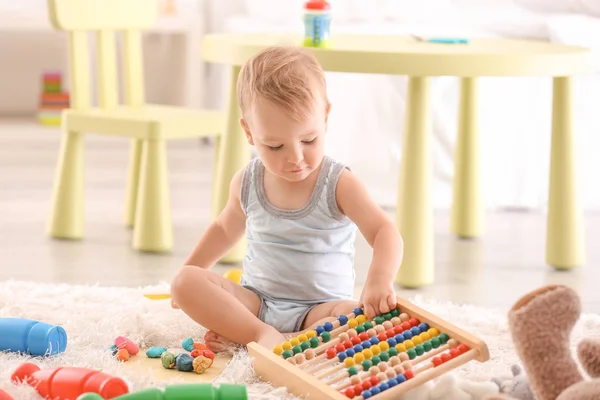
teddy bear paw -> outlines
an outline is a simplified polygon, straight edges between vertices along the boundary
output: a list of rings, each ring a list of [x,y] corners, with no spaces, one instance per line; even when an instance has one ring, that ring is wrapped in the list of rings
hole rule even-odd
[[[596,378],[600,377],[600,339],[594,339],[588,338],[583,340],[578,344],[577,349],[578,357],[583,367],[590,377]]]
[[[600,399],[600,379],[593,380],[581,381],[571,386],[566,389],[558,396],[556,400],[596,400]]]

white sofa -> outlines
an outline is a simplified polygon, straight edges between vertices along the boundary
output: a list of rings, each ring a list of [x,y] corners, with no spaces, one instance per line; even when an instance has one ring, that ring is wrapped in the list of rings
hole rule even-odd
[[[600,35],[590,36],[591,29],[600,32],[600,4],[595,0],[577,0],[577,6],[568,4],[561,8],[560,1],[547,2],[542,0],[424,0],[419,2],[404,0],[331,0],[334,13],[333,34],[347,32],[482,36],[498,36],[560,41],[600,48]],[[551,80],[547,78],[482,78],[480,85],[480,119],[484,198],[488,208],[521,208],[543,210],[546,204],[549,161],[550,132]],[[328,73],[329,91],[333,103],[329,138],[329,153],[345,161],[365,180],[379,203],[386,206],[395,206],[405,102],[406,77]],[[211,0],[210,31],[243,32],[302,32],[301,0],[232,0],[225,2]],[[578,139],[579,173],[583,205],[587,208],[600,208],[600,187],[594,184],[600,165],[600,74],[575,78],[575,125]],[[453,150],[456,131],[457,79],[448,77],[434,78],[432,101],[435,170],[434,203],[437,208],[448,208],[451,200],[451,178],[453,171]],[[208,79],[213,104],[222,106],[225,81],[223,67],[208,66]],[[232,7],[237,10],[238,14],[223,12]],[[552,3],[552,8],[543,8],[546,3]]]

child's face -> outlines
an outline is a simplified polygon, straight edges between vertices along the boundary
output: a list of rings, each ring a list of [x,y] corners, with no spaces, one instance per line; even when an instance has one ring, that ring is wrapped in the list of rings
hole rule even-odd
[[[313,114],[301,121],[297,121],[290,117],[286,111],[270,103],[264,101],[260,102],[250,111],[247,119],[242,119],[241,123],[250,144],[256,147],[257,152],[265,167],[270,173],[289,181],[300,181],[304,179],[317,169],[321,163],[324,155],[324,142],[330,106],[319,100],[315,105]]]

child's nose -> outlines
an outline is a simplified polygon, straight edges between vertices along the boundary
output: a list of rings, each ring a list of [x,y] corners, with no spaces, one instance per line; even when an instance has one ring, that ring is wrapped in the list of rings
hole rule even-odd
[[[297,164],[303,160],[303,154],[301,150],[302,149],[296,148],[298,149],[293,149],[288,155],[288,162],[292,163],[293,164]]]

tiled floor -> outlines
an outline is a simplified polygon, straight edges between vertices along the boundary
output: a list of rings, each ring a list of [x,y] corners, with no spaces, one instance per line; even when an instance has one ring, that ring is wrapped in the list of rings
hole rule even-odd
[[[123,225],[123,208],[128,150],[128,141],[88,136],[86,144],[86,238],[80,242],[59,241],[50,239],[44,234],[60,135],[57,129],[40,127],[34,121],[18,120],[0,120],[0,280],[13,279],[37,281],[139,286],[170,280],[173,274],[185,259],[209,220],[209,204],[212,167],[212,148],[200,145],[198,140],[186,140],[169,144],[169,159],[175,243],[174,253],[167,255],[138,254],[129,247],[131,232]],[[419,293],[445,300],[506,308],[527,291],[548,283],[563,283],[571,285],[580,292],[586,312],[600,312],[600,249],[597,238],[600,234],[600,213],[586,213],[587,265],[569,272],[558,272],[544,265],[545,217],[544,213],[515,213],[501,212],[487,213],[487,234],[478,240],[461,241],[449,234],[449,215],[444,211],[435,215],[435,246],[436,282],[432,286],[412,291],[399,288],[398,293],[407,297]],[[357,294],[364,279],[370,260],[370,248],[360,236],[357,245]],[[215,266],[221,272],[227,267]]]

